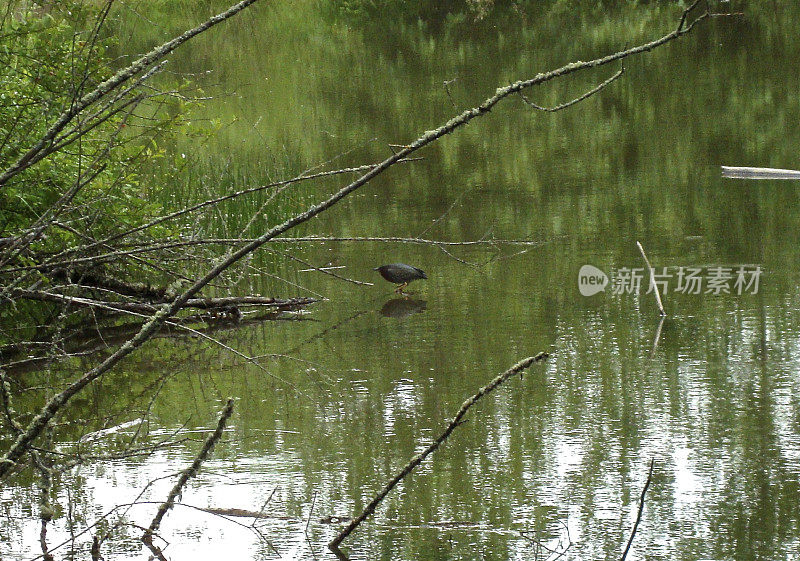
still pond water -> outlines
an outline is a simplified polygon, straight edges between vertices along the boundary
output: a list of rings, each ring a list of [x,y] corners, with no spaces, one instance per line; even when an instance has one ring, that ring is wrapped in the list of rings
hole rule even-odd
[[[224,439],[161,527],[168,559],[333,559],[325,547],[340,526],[322,520],[357,513],[405,462],[435,437],[469,394],[520,359],[546,350],[552,357],[480,402],[442,448],[389,495],[376,514],[344,543],[353,559],[546,559],[570,545],[563,559],[618,559],[626,544],[651,459],[655,463],[642,520],[628,559],[800,559],[800,183],[722,179],[719,165],[800,168],[800,52],[794,8],[711,20],[680,41],[627,63],[624,76],[598,95],[559,114],[536,112],[515,98],[421,153],[423,160],[394,168],[294,235],[409,237],[448,241],[529,240],[531,245],[436,246],[364,241],[285,244],[271,247],[373,286],[354,285],[312,271],[280,254],[262,253],[253,260],[248,289],[280,296],[325,295],[300,321],[267,322],[214,333],[224,343],[260,360],[261,369],[210,343],[189,338],[156,340],[76,403],[70,416],[107,419],[84,427],[86,450],[110,448],[140,432],[152,443],[172,436],[189,440],[146,457],[88,464],[58,481],[60,513],[49,536],[51,546],[69,538],[72,518],[79,558],[88,558],[87,526],[122,504],[164,500],[176,472],[188,465],[228,395],[237,405]],[[171,62],[173,71],[196,73],[210,97],[202,114],[220,121],[219,132],[201,146],[188,143],[173,148],[227,187],[239,188],[300,172],[334,158],[328,169],[372,162],[510,82],[574,60],[584,60],[661,35],[673,27],[676,12],[665,8],[496,22],[447,21],[439,25],[351,23],[281,4],[255,8],[186,48]],[[4,491],[3,559],[30,559],[39,551],[34,491],[22,485]],[[107,559],[147,559],[138,538],[157,507],[151,503],[115,509],[108,522],[124,521],[103,550]],[[615,290],[627,269],[644,267],[635,241],[639,240],[657,270],[667,266],[664,325],[644,277],[640,291]],[[552,106],[577,96],[617,70],[608,68],[529,92],[530,101]],[[398,298],[371,268],[399,260],[425,269],[429,279],[412,284],[409,299]],[[285,192],[281,208],[300,208],[347,181],[336,178]],[[146,15],[123,26],[138,49],[173,32],[145,22]],[[578,291],[578,271],[588,263],[611,277],[607,290],[589,297]],[[224,519],[192,507],[265,511],[253,532],[251,518]],[[226,236],[238,227],[234,211],[208,228]],[[685,290],[690,268],[698,269],[704,285]],[[727,293],[707,292],[728,268]],[[759,271],[758,286],[735,284],[741,266],[749,283]]]

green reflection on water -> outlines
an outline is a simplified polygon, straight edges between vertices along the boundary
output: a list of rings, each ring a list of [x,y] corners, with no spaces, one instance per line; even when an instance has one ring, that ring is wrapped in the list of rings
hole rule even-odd
[[[518,534],[563,540],[565,523],[574,542],[568,558],[617,557],[624,545],[650,458],[656,461],[655,476],[631,559],[789,559],[800,543],[800,384],[798,380],[798,188],[793,182],[722,180],[719,164],[798,168],[800,108],[797,63],[796,7],[779,12],[715,19],[682,41],[629,63],[624,78],[576,108],[553,115],[534,112],[515,99],[423,152],[426,160],[393,169],[297,233],[345,236],[414,236],[453,241],[491,237],[540,241],[535,247],[448,248],[458,261],[437,247],[358,242],[279,246],[317,265],[345,265],[341,274],[376,284],[366,288],[334,281],[280,256],[261,253],[254,262],[331,300],[315,307],[310,321],[274,322],[216,334],[224,343],[263,360],[268,372],[246,364],[205,341],[159,339],[76,403],[69,415],[88,418],[92,429],[140,415],[152,397],[150,431],[210,425],[225,396],[238,398],[233,430],[207,473],[183,495],[208,497],[208,506],[258,509],[274,487],[279,489],[269,512],[292,519],[274,522],[269,536],[279,551],[289,550],[317,492],[310,534],[316,552],[334,533],[316,518],[355,513],[452,416],[466,397],[518,359],[546,349],[553,357],[478,406],[446,445],[399,487],[348,544],[360,557],[393,559],[534,558],[535,548]],[[434,29],[402,22],[386,27],[332,23],[307,4],[304,11],[280,4],[257,8],[178,54],[173,66],[184,73],[216,69],[207,79],[207,115],[226,124],[201,150],[176,145],[221,192],[300,172],[341,153],[334,166],[362,164],[387,156],[389,143],[405,143],[512,80],[654,37],[673,25],[674,11],[658,6],[558,19],[467,21]],[[655,267],[759,264],[764,271],[758,295],[665,295],[668,318],[654,350],[658,316],[650,295],[580,295],[575,282],[580,266],[589,262],[603,270],[642,266],[634,241],[642,241]],[[172,454],[89,470],[89,481],[117,478],[116,486],[138,493],[154,467],[164,472],[183,468],[200,444],[191,442]],[[424,268],[430,277],[411,286],[418,304],[387,314],[392,289],[371,268],[398,260]],[[608,76],[609,69],[572,78],[529,93],[540,104],[554,104],[574,97]],[[303,207],[344,182],[327,180],[287,191],[280,212]],[[220,235],[236,231],[257,203],[249,202],[208,223]],[[245,283],[266,295],[306,294],[296,286],[256,274]],[[241,476],[245,498],[212,489]],[[176,554],[198,548],[191,536],[174,536]],[[138,36],[133,45],[155,42],[151,30],[122,28]],[[203,199],[189,183],[176,188],[180,200]]]

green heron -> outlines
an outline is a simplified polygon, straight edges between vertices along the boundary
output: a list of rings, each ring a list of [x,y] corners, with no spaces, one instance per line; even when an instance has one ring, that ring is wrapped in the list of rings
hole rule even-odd
[[[403,289],[412,281],[420,279],[427,279],[425,272],[418,268],[402,263],[394,263],[380,266],[374,269],[379,272],[384,279],[388,281],[399,285],[395,292],[403,293]]]

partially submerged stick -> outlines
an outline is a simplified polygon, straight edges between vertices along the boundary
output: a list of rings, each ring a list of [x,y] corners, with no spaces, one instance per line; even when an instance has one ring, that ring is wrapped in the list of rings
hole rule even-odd
[[[176,499],[181,493],[188,480],[196,475],[202,464],[208,456],[215,445],[221,437],[227,421],[230,417],[233,411],[234,401],[230,397],[220,415],[216,429],[206,440],[203,447],[190,467],[183,471],[180,477],[170,492],[166,500],[159,508],[156,515],[142,537],[142,540],[146,543],[151,542],[153,536],[158,529],[163,518],[172,507]]]
[[[654,274],[654,270],[650,264],[648,259],[640,242],[638,240],[636,243],[644,260],[649,272],[650,283],[650,287],[653,289],[655,296],[660,312],[661,316],[665,316],[667,315],[664,309],[658,288],[655,282]]]
[[[665,318],[667,317],[662,315],[658,325],[656,331],[653,344],[651,349],[650,358],[654,357],[659,343]]]
[[[421,452],[412,458],[400,472],[391,479],[368,505],[364,509],[358,517],[354,518],[346,528],[338,534],[336,538],[329,543],[329,547],[334,553],[338,553],[338,547],[344,539],[348,537],[367,517],[371,515],[380,503],[391,490],[429,455],[433,452],[446,440],[456,427],[462,423],[462,419],[471,406],[483,397],[494,390],[515,374],[520,374],[531,365],[548,357],[547,353],[542,352],[535,356],[524,359],[496,377],[488,384],[483,387],[475,394],[464,402],[454,418],[447,426],[442,434]]]
[[[643,512],[646,493],[651,483],[654,463],[654,459],[651,459],[648,475],[640,497],[638,513],[628,541],[620,561],[625,561],[626,558],[631,546],[639,525]]]

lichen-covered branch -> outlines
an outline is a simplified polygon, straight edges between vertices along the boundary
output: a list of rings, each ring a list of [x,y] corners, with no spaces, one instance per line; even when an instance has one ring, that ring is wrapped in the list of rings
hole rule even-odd
[[[213,448],[222,436],[225,426],[233,411],[234,403],[233,399],[229,398],[224,409],[222,410],[215,430],[206,440],[202,448],[193,462],[191,466],[182,472],[180,477],[171,490],[165,502],[162,503],[142,538],[146,543],[152,541],[152,536],[158,529],[163,518],[166,514],[173,506],[176,498],[180,495],[186,483],[197,474],[202,464],[207,458]]]
[[[456,427],[460,425],[464,416],[471,407],[484,396],[490,393],[514,375],[520,374],[531,365],[547,358],[548,354],[543,352],[535,356],[524,359],[496,377],[463,403],[459,410],[441,434],[428,446],[421,452],[412,458],[383,488],[358,516],[351,521],[329,544],[329,548],[335,552],[342,541],[354,531],[366,518],[370,516],[385,497],[393,488],[446,440]]]

